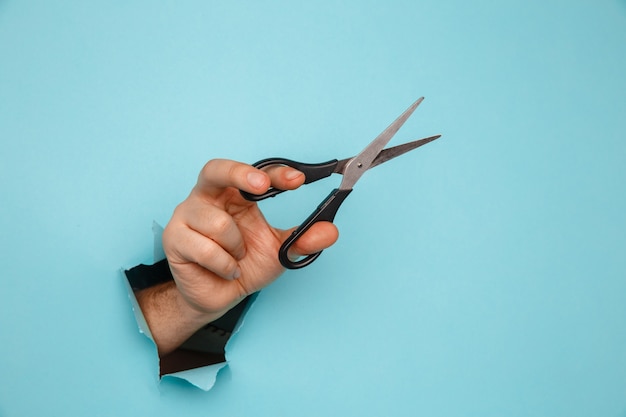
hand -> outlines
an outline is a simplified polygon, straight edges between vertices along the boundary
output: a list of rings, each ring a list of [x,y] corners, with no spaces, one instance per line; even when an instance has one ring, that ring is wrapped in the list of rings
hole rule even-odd
[[[289,167],[273,167],[262,171],[248,165],[228,160],[212,160],[206,164],[199,176],[198,181],[188,198],[177,207],[163,234],[163,244],[175,282],[153,291],[153,296],[146,294],[139,299],[143,310],[160,301],[160,314],[144,312],[160,352],[167,353],[176,347],[203,325],[218,318],[244,298],[273,282],[284,270],[278,260],[278,249],[293,230],[282,230],[274,228],[267,223],[256,203],[245,200],[240,194],[239,190],[261,195],[271,186],[289,190],[297,188],[304,183],[304,174]],[[320,251],[333,244],[339,235],[333,223],[322,222],[316,224],[297,241],[290,254],[295,258]]]

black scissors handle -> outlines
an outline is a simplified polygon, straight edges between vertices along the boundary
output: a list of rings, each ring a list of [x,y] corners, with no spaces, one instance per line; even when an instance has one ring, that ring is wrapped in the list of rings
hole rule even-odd
[[[284,241],[279,251],[279,261],[285,268],[292,269],[298,269],[307,266],[320,256],[322,251],[309,255],[299,260],[293,261],[288,257],[288,252],[292,245],[314,224],[321,221],[327,221],[332,222],[339,208],[345,199],[353,189],[334,189],[309,217]]]
[[[307,266],[320,256],[322,251],[308,255],[301,259],[293,261],[288,257],[288,252],[298,239],[316,223],[322,221],[327,221],[332,222],[339,208],[352,189],[334,189],[309,217],[284,241],[279,251],[279,261],[285,268],[292,269],[298,269]],[[259,169],[274,165],[288,166],[303,172],[305,176],[304,184],[308,184],[327,177],[336,172],[339,161],[336,159],[321,163],[315,164],[303,163],[283,158],[268,158],[254,163],[253,166]],[[272,187],[266,192],[259,195],[248,193],[244,191],[240,191],[242,196],[249,201],[260,201],[277,195],[286,191]]]
[[[305,174],[305,185],[327,177],[334,173],[338,163],[336,159],[322,163],[314,164],[303,163],[283,158],[266,158],[251,165],[257,168],[261,169],[268,166],[277,165],[289,166],[302,172]],[[258,195],[252,194],[241,190],[241,194],[246,200],[253,201],[260,201],[277,195],[286,191],[271,187],[265,193]]]

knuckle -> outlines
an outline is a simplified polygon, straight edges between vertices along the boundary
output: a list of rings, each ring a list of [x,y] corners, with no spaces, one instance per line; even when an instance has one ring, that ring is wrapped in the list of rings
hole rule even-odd
[[[212,159],[205,163],[205,164],[201,170],[199,176],[200,179],[207,180],[214,176],[216,172],[220,171],[220,166],[224,161],[220,159]]]
[[[218,245],[208,245],[198,256],[196,262],[204,268],[224,278],[231,278],[238,266],[236,261],[230,256],[220,249]]]
[[[205,244],[202,248],[197,248],[196,252],[197,254],[197,262],[204,264],[214,264],[218,260],[221,251],[219,247],[216,243],[213,242]]]
[[[220,236],[227,233],[230,229],[233,221],[231,216],[224,212],[220,211],[213,214],[210,224],[212,233],[216,235],[216,236]]]
[[[201,171],[202,174],[205,174],[211,171],[214,166],[220,160],[214,159],[213,159],[206,162]]]

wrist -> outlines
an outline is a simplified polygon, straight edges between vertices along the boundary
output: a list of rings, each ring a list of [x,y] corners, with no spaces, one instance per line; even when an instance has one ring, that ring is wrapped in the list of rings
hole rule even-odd
[[[174,281],[172,287],[169,291],[172,301],[175,306],[176,313],[179,318],[179,324],[184,328],[193,329],[194,332],[208,323],[220,317],[227,309],[223,312],[219,311],[208,311],[194,305],[188,301],[178,289]]]
[[[219,315],[200,311],[189,305],[178,290],[174,281],[169,281],[139,291],[135,294],[159,352],[159,356],[165,355],[174,350],[204,325],[215,319]]]

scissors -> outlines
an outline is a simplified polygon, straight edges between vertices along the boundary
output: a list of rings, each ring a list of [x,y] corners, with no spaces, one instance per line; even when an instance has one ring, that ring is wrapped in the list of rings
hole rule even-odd
[[[393,147],[384,149],[386,145],[425,98],[421,97],[406,110],[377,137],[356,156],[340,160],[334,159],[326,162],[315,164],[303,163],[283,158],[269,158],[258,161],[252,165],[260,169],[268,166],[279,165],[287,166],[297,169],[305,174],[304,184],[309,184],[327,177],[334,173],[344,175],[339,188],[334,189],[309,217],[286,239],[279,250],[279,261],[287,269],[297,269],[307,266],[319,257],[322,251],[307,256],[298,260],[291,260],[288,255],[289,248],[314,224],[323,221],[332,222],[341,204],[352,191],[355,184],[368,169],[372,168],[439,138],[441,135],[432,136]],[[257,195],[241,191],[242,196],[249,201],[260,201],[287,191],[271,187],[267,192]]]

